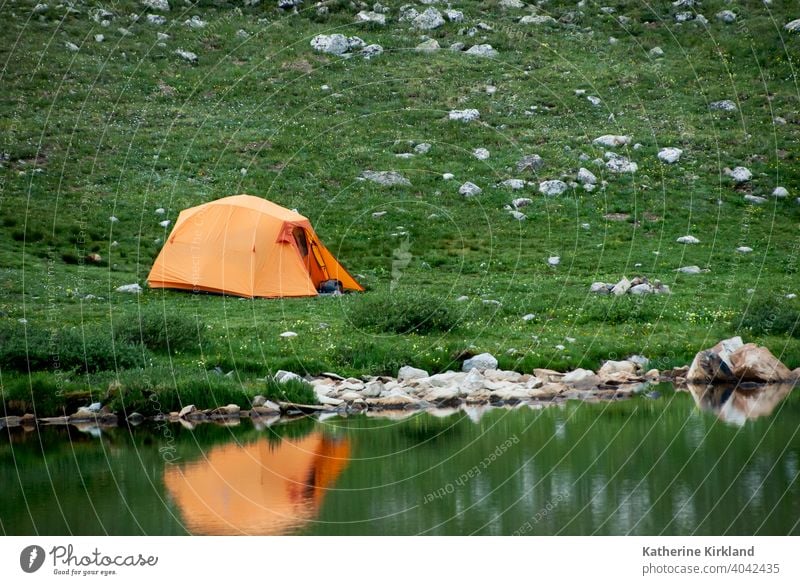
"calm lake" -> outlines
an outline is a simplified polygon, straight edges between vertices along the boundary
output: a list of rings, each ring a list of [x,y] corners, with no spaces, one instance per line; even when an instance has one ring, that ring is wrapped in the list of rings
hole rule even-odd
[[[406,413],[390,419],[362,415],[259,424],[247,419],[235,426],[201,425],[193,429],[153,423],[105,430],[69,427],[11,428],[0,431],[0,533],[53,535],[296,534],[300,535],[445,534],[534,535],[649,534],[800,534],[800,395],[790,387],[776,386],[757,391],[724,389],[702,396],[660,385],[655,393],[620,402],[592,403],[573,401],[558,406]]]

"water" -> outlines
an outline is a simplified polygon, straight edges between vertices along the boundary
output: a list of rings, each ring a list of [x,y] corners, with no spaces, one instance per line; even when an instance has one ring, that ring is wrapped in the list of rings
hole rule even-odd
[[[47,427],[37,430],[4,429],[0,450],[0,532],[7,534],[160,534],[474,534],[800,534],[800,397],[788,387],[773,387],[761,392],[721,391],[701,396],[660,387],[657,395],[612,403],[570,402],[562,406],[414,414],[390,419],[361,416],[301,420],[259,428],[247,419],[236,426],[202,425],[193,430],[174,425],[103,430]]]

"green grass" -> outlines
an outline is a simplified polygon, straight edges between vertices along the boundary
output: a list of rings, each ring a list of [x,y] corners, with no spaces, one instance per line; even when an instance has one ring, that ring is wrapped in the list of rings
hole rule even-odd
[[[539,11],[574,23],[529,28],[515,22],[525,12],[500,9],[495,1],[460,2],[468,23],[449,23],[429,34],[443,45],[489,43],[501,53],[498,59],[479,59],[445,50],[430,55],[413,52],[421,36],[396,20],[400,2],[392,1],[387,27],[353,24],[356,9],[337,1],[323,17],[308,2],[297,15],[283,13],[270,1],[254,7],[205,0],[190,9],[176,3],[162,28],[128,18],[148,11],[132,0],[113,2],[114,22],[103,28],[88,15],[97,2],[77,3],[77,15],[55,7],[31,17],[34,1],[25,0],[1,19],[0,103],[0,318],[6,331],[24,317],[30,330],[87,332],[107,358],[130,346],[143,361],[89,365],[76,358],[67,375],[86,392],[106,390],[90,376],[100,371],[122,378],[142,367],[152,385],[170,382],[182,404],[186,382],[195,379],[203,393],[211,369],[234,370],[239,389],[281,368],[309,375],[331,370],[346,375],[392,373],[405,362],[435,370],[459,366],[454,357],[466,351],[492,351],[506,369],[597,367],[605,359],[641,352],[662,368],[688,363],[696,351],[734,333],[766,345],[791,367],[800,366],[800,341],[779,331],[742,326],[749,301],[797,292],[800,173],[796,150],[800,106],[795,74],[800,38],[781,29],[797,16],[788,0],[737,2],[738,23],[724,26],[713,14],[732,7],[722,0],[707,0],[700,9],[710,21],[707,31],[692,24],[675,25],[671,3],[608,2],[618,13],[606,16],[590,1],[577,17],[574,1],[551,0]],[[168,232],[158,224],[187,207],[241,191],[262,196],[308,215],[321,239],[369,292],[344,298],[258,300],[147,290],[139,298],[112,292],[119,284],[142,283]],[[428,300],[430,310],[469,296],[452,309],[458,326],[422,331],[352,318],[373,310],[389,292]],[[591,193],[578,189],[554,198],[494,186],[506,178],[571,179],[582,165],[609,183]],[[616,281],[624,275],[661,279],[675,294],[642,300],[593,297],[587,291],[593,280]],[[356,35],[387,50],[381,57],[341,59],[312,52],[308,40],[323,31]],[[606,133],[630,134],[641,149],[616,149],[639,163],[637,175],[612,175],[590,162],[604,152],[590,141]],[[4,388],[28,378],[27,367],[55,377],[49,354],[38,345],[44,361],[0,366]],[[385,188],[356,179],[364,169],[401,171],[414,186]],[[515,173],[516,160],[529,153],[540,153],[546,164],[537,176]],[[525,222],[516,222],[502,207],[518,196],[532,197]],[[750,167],[754,179],[743,189],[735,189],[722,168]],[[481,111],[480,123],[448,122],[447,111],[469,107]],[[685,151],[678,165],[663,166],[655,156],[666,145]],[[734,99],[741,109],[734,113],[708,111],[708,101]],[[482,195],[465,201],[456,191],[468,179],[483,188]],[[430,153],[407,159],[395,157],[421,141],[433,144]],[[457,32],[481,20],[493,28],[470,38]],[[697,276],[676,275],[675,269],[692,263],[711,270]],[[173,54],[179,47],[199,54],[199,65],[191,66]],[[210,23],[197,31],[180,24],[195,13]],[[761,207],[743,202],[745,191],[769,198]],[[675,238],[690,233],[701,239],[696,247],[677,244]],[[490,149],[491,159],[480,162],[470,154],[477,147]],[[790,190],[786,201],[769,197],[777,184]],[[576,89],[604,100],[594,108]],[[647,51],[662,46],[666,57],[653,60]],[[605,219],[610,212],[630,214],[628,221]],[[157,45],[158,31],[170,34],[164,48]],[[66,40],[82,46],[77,54],[64,49]],[[733,252],[741,244],[755,249],[748,256]],[[562,258],[555,270],[545,262],[552,254]],[[286,329],[299,333],[292,340],[278,337]],[[775,115],[789,123],[773,126]],[[624,28],[615,18],[631,17]]]

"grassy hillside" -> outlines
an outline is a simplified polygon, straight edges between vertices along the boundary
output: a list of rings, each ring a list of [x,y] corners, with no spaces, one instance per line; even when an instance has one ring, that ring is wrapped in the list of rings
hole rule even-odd
[[[217,366],[249,390],[256,378],[282,367],[299,372],[390,373],[405,362],[436,370],[459,366],[453,359],[464,351],[491,351],[506,369],[597,367],[601,360],[641,352],[660,369],[689,362],[695,351],[735,333],[766,344],[790,366],[800,366],[800,342],[793,334],[800,303],[785,296],[798,291],[800,97],[795,70],[800,38],[783,27],[800,14],[791,0],[705,1],[689,9],[664,1],[546,1],[523,8],[505,8],[496,0],[456,2],[465,19],[422,32],[399,20],[400,1],[387,1],[387,25],[354,22],[363,5],[340,0],[283,11],[271,0],[250,7],[236,1],[173,2],[167,13],[127,0],[44,5],[20,0],[0,4],[0,153],[0,341],[4,389],[32,368],[56,379],[59,388],[104,390],[110,379],[149,376],[168,386],[189,378],[204,379]],[[187,207],[239,192],[262,196],[307,215],[324,242],[369,292],[340,298],[261,300],[146,290],[141,296],[114,292],[115,287],[144,280],[170,229],[158,225]],[[383,333],[364,325],[360,305],[389,291],[403,294],[418,315],[447,306],[453,319],[442,332]],[[346,58],[314,51],[309,40],[320,33],[354,35],[385,50],[373,59]],[[673,295],[608,297],[588,293],[592,281],[613,281],[642,275],[668,284]],[[552,198],[540,194],[537,184],[545,180],[573,181],[582,166],[607,183],[588,193],[580,185]],[[593,161],[610,149],[638,163],[637,173],[616,174]],[[357,178],[365,170],[399,170],[412,185],[385,187]],[[448,49],[452,43],[490,44],[499,54],[488,59]],[[119,329],[143,318],[155,332],[121,339]],[[629,146],[597,147],[591,141],[604,134],[632,136]],[[536,173],[515,169],[519,158],[538,153],[545,163]],[[467,123],[447,119],[450,109],[479,109],[481,119]],[[519,222],[504,207],[518,196],[533,199]],[[663,164],[656,155],[665,146],[684,151],[677,164]],[[154,320],[182,338],[177,345],[152,341],[160,334]],[[753,179],[738,185],[724,170],[747,166]],[[761,306],[752,331],[741,324],[751,302]],[[482,194],[466,199],[457,190],[466,180],[481,186]],[[438,40],[439,52],[414,51],[426,36]],[[679,12],[702,13],[709,21],[675,22]],[[551,15],[553,23],[520,24],[525,15]],[[518,192],[499,184],[514,177],[532,183]],[[402,158],[420,142],[432,145],[428,153]],[[693,264],[709,271],[687,276],[674,270]],[[733,100],[736,112],[709,108],[719,100]],[[678,244],[676,238],[689,234],[701,239],[697,245]],[[714,16],[723,9],[737,13],[733,24]],[[179,49],[197,54],[195,65],[174,53]],[[164,15],[166,24],[148,23],[147,14]],[[198,28],[183,24],[194,15],[207,24]],[[491,152],[487,161],[472,156],[477,147]],[[788,189],[788,198],[771,197],[778,185]],[[747,202],[747,194],[767,198],[761,205]],[[287,329],[299,334],[290,340],[278,336]]]

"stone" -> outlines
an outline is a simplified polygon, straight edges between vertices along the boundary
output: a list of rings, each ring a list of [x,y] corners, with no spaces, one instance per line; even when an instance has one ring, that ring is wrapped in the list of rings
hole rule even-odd
[[[454,120],[458,121],[469,122],[476,120],[480,118],[480,112],[476,109],[466,109],[464,110],[451,110],[448,116],[450,120]]]
[[[641,283],[633,286],[629,289],[629,293],[635,295],[641,295],[650,294],[654,292],[654,288],[648,283]]]
[[[626,294],[631,287],[631,282],[627,278],[623,277],[619,282],[614,285],[610,292],[615,295],[620,296]]]
[[[736,103],[730,100],[721,100],[709,104],[709,108],[712,110],[716,110],[732,112],[738,110]]]
[[[472,153],[475,158],[479,160],[488,160],[490,157],[490,153],[487,149],[483,148],[475,148]]]
[[[251,402],[251,406],[254,407],[261,407],[265,405],[267,401],[267,400],[264,396],[260,395],[256,395]]]
[[[607,284],[603,282],[594,282],[590,287],[590,292],[598,294],[609,294],[611,290]]]
[[[413,149],[415,153],[420,154],[426,154],[430,151],[431,147],[431,143],[421,143],[416,145]]]
[[[427,392],[423,397],[424,401],[440,405],[445,404],[452,404],[461,402],[458,389],[455,387],[437,387]]]
[[[791,371],[766,348],[752,343],[748,343],[741,346],[730,354],[730,360],[735,378],[745,381],[768,382],[779,382],[792,380],[793,376]]]
[[[638,169],[638,164],[622,156],[613,156],[605,163],[608,170],[615,173],[635,173]]]
[[[448,9],[444,11],[444,15],[448,21],[452,22],[459,23],[464,21],[464,15],[462,11],[452,9]]]
[[[440,27],[446,23],[440,12],[436,9],[431,7],[419,14],[411,20],[413,27],[420,30],[432,30]]]
[[[194,404],[189,404],[191,405],[184,406],[180,411],[178,415],[180,418],[184,418],[196,412],[198,410],[197,409]]]
[[[78,52],[80,49],[75,43],[69,42],[65,42],[65,47],[71,52]]]
[[[146,7],[152,10],[161,11],[165,12],[170,11],[170,6],[167,0],[142,0],[141,3]]]
[[[298,333],[291,331],[285,331],[280,334],[279,337],[286,339],[297,337]]]
[[[415,48],[416,51],[430,53],[441,49],[439,42],[435,39],[429,39],[417,45]]]
[[[197,29],[204,28],[207,26],[207,22],[202,20],[199,16],[195,15],[183,22],[184,25],[190,28]]]
[[[520,9],[526,7],[525,3],[520,0],[500,0],[499,4],[501,8],[508,9]]]
[[[384,50],[382,46],[378,44],[371,44],[366,46],[361,49],[360,54],[364,59],[369,60],[382,54]]]
[[[528,15],[523,17],[519,20],[519,24],[526,25],[556,25],[557,21],[552,17],[548,15]]]
[[[238,29],[235,34],[236,38],[242,39],[243,40],[247,39],[251,36],[250,35],[246,30],[242,29]]]
[[[665,148],[660,151],[657,156],[664,163],[669,164],[673,164],[678,162],[683,152],[681,149],[677,148],[669,147],[670,148]]]
[[[472,369],[462,381],[458,385],[460,395],[468,395],[483,389],[484,387],[485,379],[478,369]]]
[[[745,194],[743,198],[746,201],[753,204],[759,205],[767,202],[766,198],[750,194]]]
[[[597,373],[598,377],[605,383],[622,381],[637,377],[637,367],[635,363],[626,360],[620,361],[609,360],[605,362]]]
[[[736,21],[737,15],[733,12],[729,10],[724,10],[717,13],[716,16],[717,19],[727,24],[732,23]]]
[[[544,164],[542,157],[537,154],[531,154],[525,156],[518,161],[516,165],[516,169],[519,173],[527,171],[536,172],[542,168]]]
[[[102,34],[95,34],[94,37],[95,42],[101,43],[104,42],[105,38],[106,37]]]
[[[482,193],[482,189],[473,183],[468,181],[460,186],[459,190],[459,194],[465,197],[472,197],[478,195]]]
[[[166,24],[167,20],[164,16],[160,15],[152,14],[147,14],[146,19],[147,23],[158,26]]]
[[[676,241],[677,243],[688,244],[696,244],[701,243],[699,239],[691,235],[688,235],[677,238]]]
[[[593,144],[608,147],[616,147],[628,145],[632,139],[630,136],[618,135],[603,135],[593,140]]]
[[[650,48],[649,54],[651,57],[658,58],[663,57],[665,53],[661,47],[656,46],[651,49]]]
[[[159,225],[164,228],[168,227],[171,223],[171,220],[164,220],[160,222],[159,221]]]
[[[549,256],[547,260],[548,265],[552,267],[554,267],[559,265],[561,260],[559,256]]]
[[[602,101],[599,97],[591,95],[590,95],[585,98],[594,106],[598,106],[601,105]]]
[[[730,173],[731,178],[738,184],[748,182],[752,178],[752,174],[750,170],[745,167],[735,167]]]
[[[280,383],[285,383],[294,380],[302,381],[302,377],[292,372],[283,370],[278,370],[274,375],[274,380]]]
[[[543,195],[550,196],[556,196],[560,195],[566,191],[568,187],[567,184],[560,180],[547,180],[549,181],[544,181],[539,184],[539,190]]]
[[[518,179],[508,179],[501,182],[500,185],[509,188],[513,190],[522,190],[525,186],[525,181]],[[516,205],[512,202],[513,207],[519,207]],[[530,198],[526,200],[530,203]]]
[[[123,285],[116,288],[116,292],[127,293],[139,294],[143,291],[142,287],[137,283],[133,283],[131,284]]]
[[[692,265],[690,266],[686,266],[676,269],[676,271],[685,274],[698,274],[702,272],[702,269],[698,266]]]
[[[187,51],[183,49],[178,49],[173,52],[183,59],[192,64],[198,64],[198,56],[194,53],[190,51]]]
[[[595,185],[597,182],[597,178],[592,172],[585,168],[581,167],[578,172],[577,177],[578,183],[585,185]]]
[[[455,175],[452,173],[443,173],[442,178],[443,180],[447,180],[447,181],[451,180],[455,178]]]
[[[515,219],[519,221],[522,221],[527,219],[527,215],[518,211],[514,210],[510,210],[509,212],[511,216]]]
[[[784,26],[784,29],[790,32],[795,33],[800,33],[800,18],[795,20],[791,21]]]
[[[319,52],[336,55],[342,55],[350,50],[350,46],[347,37],[337,33],[338,34],[327,35],[321,34],[312,38],[310,44],[313,49]]]
[[[600,382],[600,377],[590,370],[580,368],[567,373],[561,378],[561,382],[565,384],[577,387],[592,387],[597,386]]]
[[[392,186],[396,185],[407,186],[411,186],[411,182],[406,177],[395,171],[378,171],[366,170],[361,173],[361,177],[365,179],[383,186]]]
[[[736,351],[744,345],[741,337],[737,336],[719,342],[711,348],[697,353],[686,375],[686,379],[691,382],[708,383],[716,381],[721,382],[735,381],[731,356]]]
[[[736,252],[746,254],[746,253],[750,253],[754,250],[750,247],[746,246],[741,246],[736,248]]]
[[[463,361],[462,371],[466,372],[470,372],[474,369],[480,371],[497,368],[498,362],[496,358],[491,353],[483,353]]]
[[[321,395],[317,394],[317,400],[321,405],[338,406],[344,404],[344,400],[343,400],[325,395]]]
[[[488,58],[493,58],[499,55],[498,51],[488,44],[480,44],[470,47],[464,54]]]
[[[373,23],[379,25],[386,25],[386,18],[385,14],[370,11],[366,11],[362,10],[356,14],[356,22],[364,22]]]
[[[416,368],[407,365],[403,366],[399,369],[397,379],[401,382],[405,381],[416,380],[429,377],[429,373],[424,370]]]
[[[789,193],[787,189],[781,186],[779,186],[774,189],[772,193],[772,196],[778,198],[785,198],[789,196]]]
[[[513,207],[517,209],[521,208],[526,207],[532,203],[532,200],[529,198],[516,198],[511,201]]]

